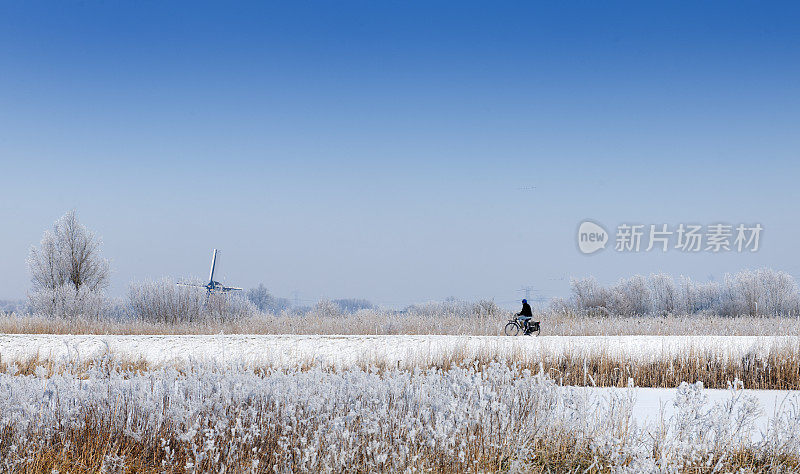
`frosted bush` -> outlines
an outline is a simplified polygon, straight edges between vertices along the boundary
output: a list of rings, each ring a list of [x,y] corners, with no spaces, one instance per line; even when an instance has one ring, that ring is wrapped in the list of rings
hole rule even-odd
[[[0,433],[5,433],[0,448],[0,470],[13,470],[35,454],[31,446],[58,446],[67,431],[84,429],[98,419],[115,444],[124,442],[149,443],[161,469],[186,468],[208,473],[253,466],[270,471],[402,471],[410,469],[461,471],[532,470],[546,465],[559,469],[536,456],[552,451],[573,464],[598,469],[636,472],[673,471],[695,468],[711,469],[742,449],[777,460],[798,455],[800,415],[797,410],[785,412],[773,421],[762,441],[751,441],[757,408],[751,400],[732,389],[729,401],[709,405],[701,385],[682,385],[675,400],[676,415],[655,427],[638,426],[631,415],[635,391],[619,388],[602,397],[588,390],[558,386],[551,378],[493,363],[480,370],[471,366],[445,370],[385,371],[352,369],[337,372],[318,369],[258,372],[243,368],[213,368],[196,365],[184,371],[165,368],[143,373],[125,371],[100,361],[85,371],[77,369],[51,375],[25,376],[0,373]],[[127,462],[127,457],[111,451],[101,461],[103,469],[110,473]]]
[[[336,304],[328,300],[321,300],[313,307],[312,312],[315,316],[322,318],[333,318],[342,316],[343,314],[340,307]]]
[[[571,298],[567,301],[558,301],[553,308],[562,311],[575,311],[586,314],[629,316],[708,313],[727,317],[740,316],[800,316],[800,296],[797,285],[790,274],[769,269],[744,270],[734,274],[726,274],[722,282],[696,282],[687,277],[681,276],[678,284],[668,275],[661,273],[647,277],[636,275],[629,279],[624,279],[609,287],[602,287],[594,278],[576,279],[571,280]]]
[[[768,269],[751,270],[743,271],[733,275],[726,275],[723,283],[724,291],[719,306],[719,313],[727,315],[767,315],[798,314],[798,288],[792,276],[784,272],[778,272]]]
[[[287,310],[291,307],[291,302],[286,298],[279,298],[271,294],[263,284],[259,284],[258,287],[249,289],[245,292],[245,296],[260,312],[276,314],[280,314],[282,311]]]
[[[102,291],[93,290],[86,286],[82,286],[77,289],[70,283],[65,283],[55,288],[41,288],[29,293],[29,301],[31,309],[34,313],[46,315],[53,318],[60,318],[70,320],[82,318],[96,319],[107,314],[112,306]]]
[[[678,292],[672,277],[663,273],[659,273],[651,275],[649,281],[652,310],[653,314],[660,315],[675,314],[678,302]]]
[[[433,301],[409,306],[402,311],[403,315],[416,317],[437,318],[441,319],[446,318],[482,318],[504,316],[505,311],[501,310],[492,300],[481,300],[475,303],[452,298],[448,298],[443,301]]]
[[[255,313],[255,306],[242,295],[235,292],[218,293],[214,292],[210,294],[203,288],[177,285],[167,278],[156,281],[133,282],[130,286],[128,292],[128,299],[131,311],[139,319],[147,321],[172,324],[176,323],[213,320],[220,321],[229,321],[248,317]]]

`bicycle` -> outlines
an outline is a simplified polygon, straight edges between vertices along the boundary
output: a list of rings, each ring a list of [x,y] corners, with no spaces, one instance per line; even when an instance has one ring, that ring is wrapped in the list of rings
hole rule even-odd
[[[532,335],[539,336],[540,332],[540,321],[530,321],[527,330],[524,330],[524,323],[517,317],[509,320],[505,326],[504,331],[505,335],[510,336],[515,336],[519,334],[522,329],[525,335]]]

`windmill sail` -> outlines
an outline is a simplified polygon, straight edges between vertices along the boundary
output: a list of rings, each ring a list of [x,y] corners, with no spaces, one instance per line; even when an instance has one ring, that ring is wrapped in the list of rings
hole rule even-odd
[[[209,284],[213,286],[214,280],[214,274],[216,263],[217,253],[217,249],[213,249],[213,250],[210,273],[209,278]]]
[[[208,283],[204,285],[198,284],[179,282],[176,284],[184,286],[193,286],[205,288],[207,289],[207,293],[218,292],[239,291],[243,288],[225,286],[219,282],[214,280],[214,276],[217,262],[218,251],[217,249],[213,249],[210,271],[208,279]]]

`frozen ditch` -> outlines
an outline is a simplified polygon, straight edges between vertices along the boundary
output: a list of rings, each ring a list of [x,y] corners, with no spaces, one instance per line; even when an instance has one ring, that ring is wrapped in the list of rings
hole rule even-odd
[[[800,390],[735,390],[703,389],[700,393],[701,408],[698,409],[698,416],[709,413],[714,406],[723,406],[726,402],[735,406],[744,401],[750,399],[756,403],[755,416],[750,438],[751,441],[762,441],[771,429],[770,423],[785,416],[797,416],[800,405]],[[651,432],[675,418],[680,408],[685,411],[688,404],[682,400],[676,404],[679,399],[679,389],[647,388],[639,387],[627,389],[591,387],[572,387],[569,389],[585,393],[588,397],[597,396],[601,405],[607,411],[612,401],[621,397],[630,397],[632,402],[631,418]],[[731,418],[735,418],[737,409],[733,411]]]

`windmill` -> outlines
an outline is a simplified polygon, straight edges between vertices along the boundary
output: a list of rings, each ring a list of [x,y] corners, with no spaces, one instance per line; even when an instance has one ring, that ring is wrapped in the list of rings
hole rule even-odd
[[[213,249],[212,260],[208,284],[199,284],[179,282],[176,284],[183,286],[191,286],[205,288],[207,289],[207,297],[213,292],[220,292],[225,293],[231,291],[241,291],[242,288],[224,286],[219,282],[214,280],[214,274],[218,251],[217,249]]]

